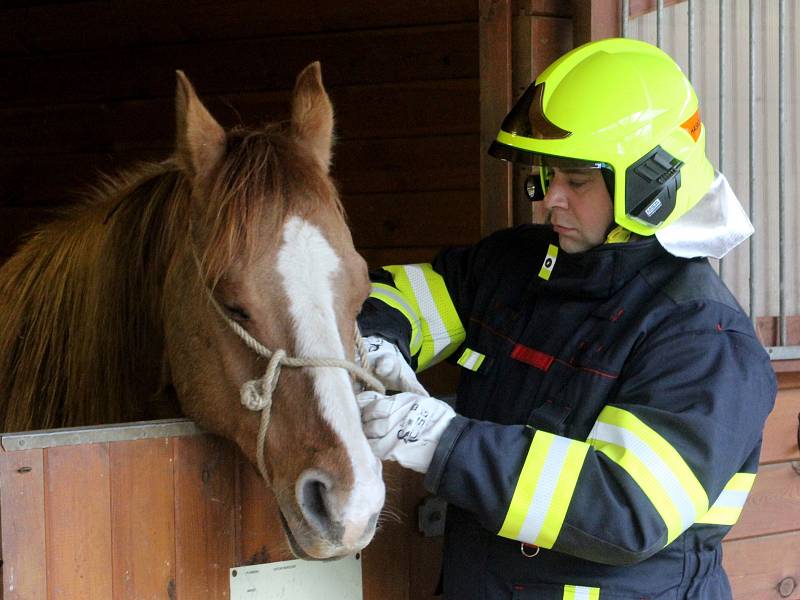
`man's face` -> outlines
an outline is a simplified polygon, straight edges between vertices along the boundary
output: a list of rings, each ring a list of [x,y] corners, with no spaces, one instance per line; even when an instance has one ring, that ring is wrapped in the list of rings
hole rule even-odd
[[[544,201],[554,230],[559,236],[559,245],[566,252],[572,254],[586,251],[603,243],[613,219],[613,206],[601,173],[599,169],[565,169],[553,168]]]

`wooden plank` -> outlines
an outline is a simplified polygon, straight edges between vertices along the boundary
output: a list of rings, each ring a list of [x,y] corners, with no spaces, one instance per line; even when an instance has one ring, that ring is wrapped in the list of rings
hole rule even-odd
[[[657,8],[657,0],[630,0],[629,7],[629,14],[631,19],[641,16],[650,12],[654,12]],[[685,1],[686,0],[664,0],[664,8],[669,7]]]
[[[511,108],[512,94],[511,62],[512,36],[511,0],[479,0],[480,25],[479,30],[479,53],[481,112],[480,160],[481,200],[481,234],[485,236],[492,232],[510,226],[513,221],[513,208],[511,192],[512,179],[510,165],[487,155],[486,151],[495,137],[502,121]]]
[[[248,565],[289,560],[294,558],[286,539],[280,519],[278,506],[273,493],[252,465],[241,456],[238,461],[240,489],[239,515],[240,521],[240,557],[237,562],[240,565]]]
[[[359,140],[345,141],[338,146],[334,159],[333,174],[344,194],[414,191],[479,189],[479,156],[478,137],[471,134],[454,136],[433,136],[372,140]]]
[[[776,373],[778,381],[779,390],[800,388],[800,367],[799,369],[790,371],[778,372]]]
[[[282,3],[236,0],[220,3],[197,0],[178,3],[166,3],[159,0],[116,0],[112,2],[87,1],[66,5],[30,6],[31,2],[19,2],[20,9],[0,11],[0,40],[16,40],[16,45],[6,44],[0,46],[4,53],[23,52],[51,53],[96,50],[170,43],[201,43],[213,40],[260,37],[279,34],[300,34],[391,27],[405,27],[443,23],[476,21],[478,8],[473,0],[407,0],[401,3],[388,3],[371,0],[356,2],[301,0],[292,3],[290,10]]]
[[[368,248],[362,247],[356,248],[359,252],[366,260],[370,269],[378,268],[385,265],[404,264],[410,264],[426,262],[431,262],[439,247],[402,247]]]
[[[800,464],[789,462],[761,466],[752,491],[740,519],[727,536],[726,540],[732,540],[785,532],[800,529]]]
[[[18,154],[115,152],[130,149],[171,149],[174,141],[174,101],[170,98],[159,99],[41,106],[0,110],[0,156],[14,156]],[[339,141],[357,138],[377,139],[429,135],[478,134],[479,127],[478,79],[463,79],[348,86],[331,90],[331,98],[335,108],[337,137]],[[288,117],[290,98],[289,91],[277,91],[210,96],[206,102],[209,109],[224,126],[246,123],[255,126],[267,120],[280,120]]]
[[[372,194],[344,197],[343,201],[356,246],[363,247],[406,246],[434,246],[466,245],[479,240],[478,190],[428,192],[401,194]]]
[[[409,595],[410,600],[435,600],[441,597],[435,595],[439,582],[442,559],[443,545],[443,537],[425,537],[418,529],[418,508],[428,495],[423,485],[423,477],[415,473],[409,472],[405,474],[407,487],[409,518],[406,520],[410,545],[409,570],[410,574],[409,581],[410,586]]]
[[[729,576],[735,600],[800,600],[800,530],[788,533],[723,543],[723,564]]]
[[[800,425],[798,418],[800,414],[800,389],[785,389],[779,391],[773,411],[768,418],[765,427],[761,458],[761,463],[770,463],[793,460],[800,460],[800,448],[798,448],[798,429]]]
[[[6,600],[42,599],[47,597],[47,572],[43,567],[46,557],[45,534],[44,469],[42,449],[13,452],[0,452],[0,529],[2,533],[2,589],[0,597]]]
[[[455,136],[432,136],[373,140],[365,139],[345,141],[339,144],[334,159],[333,173],[344,194],[444,190],[466,190],[479,188],[478,172],[477,135],[468,134]],[[168,156],[170,149],[138,149],[126,150],[110,154],[63,154],[38,156],[12,156],[0,162],[0,196],[6,206],[38,206],[61,205],[78,196],[78,191],[97,180],[99,173],[110,173],[133,168],[138,160],[160,160]]]
[[[91,444],[49,448],[44,453],[47,556],[48,599],[55,600],[66,598],[112,598],[112,555],[108,444]]]
[[[175,544],[173,460],[173,438],[160,438],[109,444],[111,476],[113,595],[114,600],[137,598],[168,598],[175,587]]]
[[[573,17],[574,27],[573,32],[574,44],[577,46],[590,41],[619,36],[621,27],[621,2],[617,0],[570,0],[573,8]]]
[[[572,10],[568,3],[561,0],[514,0],[512,3],[513,14],[518,15],[555,17],[572,18]]]
[[[417,600],[409,595],[410,565],[410,555],[409,532],[414,530],[416,515],[410,509],[406,489],[408,479],[414,475],[403,469],[395,462],[383,462],[387,499],[379,521],[379,527],[374,539],[362,553],[363,585],[365,600]]]
[[[229,569],[236,563],[235,486],[236,458],[234,449],[230,443],[216,436],[205,435],[175,438],[175,527],[176,549],[176,600],[216,600],[229,598]]]
[[[34,155],[10,157],[0,161],[0,201],[4,206],[27,207],[43,207],[64,206],[76,202],[83,190],[96,181],[101,173],[109,174],[133,167],[137,160],[159,160],[166,157],[163,152],[137,150],[112,154],[72,154],[36,156]]]
[[[174,93],[174,69],[183,68],[197,88],[207,96],[217,93],[290,89],[298,72],[313,60],[321,60],[326,86],[331,87],[345,85],[407,81],[473,78],[477,76],[477,25],[472,23],[405,29],[407,28],[293,38],[267,38],[170,46],[125,48],[92,54],[11,58],[0,60],[0,105],[7,107],[25,104],[50,104],[57,94],[59,103],[161,97],[171,97]],[[242,60],[242,56],[254,57],[253,60]]]

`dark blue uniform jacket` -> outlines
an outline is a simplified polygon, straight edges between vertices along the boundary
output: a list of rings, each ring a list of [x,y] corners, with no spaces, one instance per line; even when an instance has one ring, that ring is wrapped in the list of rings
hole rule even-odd
[[[457,416],[438,445],[425,486],[448,501],[443,578],[446,599],[517,599],[722,600],[732,597],[721,563],[720,541],[738,517],[757,468],[762,429],[777,393],[774,372],[749,320],[705,259],[680,259],[667,254],[654,237],[623,244],[609,244],[575,255],[558,252],[553,269],[543,276],[541,269],[558,240],[548,226],[524,226],[496,233],[473,247],[443,251],[432,264],[433,271],[442,278],[466,336],[449,360],[456,361],[467,352],[483,357],[478,368],[464,368],[458,389]],[[378,299],[369,299],[359,319],[364,335],[378,334],[397,343],[412,364],[409,319]],[[374,281],[393,286],[392,274],[384,270],[374,272]]]

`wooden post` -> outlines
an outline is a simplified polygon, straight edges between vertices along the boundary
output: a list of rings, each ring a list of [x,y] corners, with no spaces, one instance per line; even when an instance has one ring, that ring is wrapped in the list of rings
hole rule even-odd
[[[621,0],[572,0],[575,46],[594,40],[620,36],[621,27]]]
[[[494,138],[501,123],[511,106],[511,43],[512,37],[511,0],[479,0],[480,74],[480,110],[481,132],[480,137],[481,201],[481,236],[512,225],[511,170],[509,165],[487,155],[486,151]]]

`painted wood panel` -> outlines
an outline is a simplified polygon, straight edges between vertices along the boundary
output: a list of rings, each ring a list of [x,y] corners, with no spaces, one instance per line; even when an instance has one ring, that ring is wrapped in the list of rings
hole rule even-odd
[[[49,600],[59,600],[67,598],[103,599],[112,598],[112,553],[109,466],[108,444],[91,444],[89,445],[56,447],[47,449],[44,456],[45,485],[46,564]]]
[[[478,158],[477,136],[465,134],[456,136],[431,136],[374,140],[363,139],[344,141],[337,146],[333,167],[333,175],[340,185],[343,194],[390,192],[416,192],[438,190],[469,190],[478,188]],[[134,168],[138,160],[162,160],[172,152],[171,148],[124,150],[112,153],[34,155],[19,155],[7,158],[0,162],[0,195],[5,206],[55,206],[68,204],[75,201],[83,189],[97,180],[99,172],[109,173]]]
[[[113,600],[152,599],[168,598],[175,587],[175,505],[173,473],[173,438],[162,438],[109,444],[111,495],[111,522],[113,581]]]
[[[13,156],[21,154],[116,152],[133,149],[170,149],[174,142],[174,102],[172,98],[142,99],[97,103],[58,104],[59,98],[53,97],[55,104],[0,110],[0,156]],[[472,78],[451,80],[418,81],[369,85],[351,85],[328,90],[336,112],[337,141],[364,138],[375,140],[391,137],[413,137],[427,135],[453,135],[478,132],[478,82]],[[244,123],[255,125],[267,119],[280,120],[289,117],[290,94],[288,90],[265,92],[209,94],[197,89],[207,107],[224,126]],[[166,73],[166,85],[174,84],[174,74]]]
[[[235,485],[236,457],[231,444],[215,436],[204,435],[176,438],[174,463],[176,492],[175,505],[176,579],[177,600],[224,599],[229,597],[229,569],[236,561],[236,532]]]
[[[2,512],[0,527],[2,534],[2,585],[0,597],[5,600],[26,600],[43,599],[47,597],[47,581],[45,535],[44,469],[43,450],[11,452],[0,451],[0,505]]]
[[[798,446],[800,439],[798,429],[800,425],[799,419],[800,415],[800,388],[779,390],[774,410],[767,419],[761,456],[761,463],[771,463],[792,460],[800,460],[800,450]]]
[[[372,0],[356,2],[342,2],[338,0],[301,0],[292,2],[290,11],[281,3],[234,0],[222,3],[193,0],[174,4],[153,0],[118,0],[112,3],[99,1],[61,2],[5,2],[0,17],[0,51],[4,54],[22,54],[47,52],[86,51],[169,43],[201,43],[216,40],[300,33],[347,31],[360,28],[406,27],[437,23],[473,21],[477,18],[477,6],[473,0],[406,0],[401,3],[389,3]],[[555,4],[558,0],[548,0],[548,4]]]
[[[788,533],[747,540],[723,542],[723,563],[728,574],[735,600],[800,600],[800,530]]]
[[[239,506],[239,551],[236,566],[266,563],[294,559],[280,521],[278,506],[273,494],[254,467],[241,456],[238,460],[240,497]]]
[[[477,77],[477,25],[473,23],[417,28],[363,31],[356,35],[333,34],[309,37],[259,38],[192,45],[134,47],[83,55],[79,61],[71,54],[0,59],[0,106],[76,102],[133,98],[170,97],[174,94],[174,69],[183,68],[198,89],[206,94],[291,88],[299,71],[313,60],[320,60],[324,66],[324,82],[329,86],[406,81],[470,78]]]

